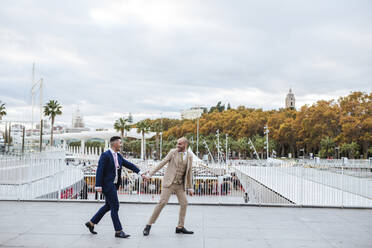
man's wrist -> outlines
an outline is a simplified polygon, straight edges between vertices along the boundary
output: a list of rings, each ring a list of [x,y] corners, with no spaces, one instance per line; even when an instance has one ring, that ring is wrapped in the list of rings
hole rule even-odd
[[[97,186],[96,185],[95,190],[99,189],[103,189],[102,188],[101,186]]]

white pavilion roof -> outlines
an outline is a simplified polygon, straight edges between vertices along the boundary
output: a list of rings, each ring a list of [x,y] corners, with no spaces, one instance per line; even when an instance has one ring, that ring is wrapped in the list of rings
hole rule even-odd
[[[54,134],[53,137],[56,140],[70,140],[68,139],[86,140],[96,138],[107,140],[111,138],[113,136],[120,136],[121,134],[115,130],[109,130],[107,131],[84,131],[77,133],[72,133]],[[134,139],[139,139],[143,138],[141,133],[137,133],[137,129],[136,128],[132,128],[129,132],[125,132],[125,137],[136,138]],[[147,139],[151,138],[157,134],[154,132],[150,132],[146,134],[145,135],[145,139]],[[31,137],[27,137],[27,139],[39,139],[39,136],[33,136]],[[50,135],[49,134],[47,135],[43,135],[43,139],[49,139]]]

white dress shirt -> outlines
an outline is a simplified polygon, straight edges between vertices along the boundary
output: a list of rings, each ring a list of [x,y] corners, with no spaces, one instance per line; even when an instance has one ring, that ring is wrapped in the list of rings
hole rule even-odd
[[[118,171],[120,168],[120,166],[118,162],[118,156],[119,156],[117,152],[116,152],[111,148],[109,148],[109,149],[112,154],[114,161],[115,167],[116,167],[115,171],[116,173],[115,178],[113,183],[116,184],[118,181]],[[140,171],[139,170],[138,175],[142,176],[141,175],[144,173]],[[98,186],[99,187],[95,187],[95,189],[102,189],[102,187]]]

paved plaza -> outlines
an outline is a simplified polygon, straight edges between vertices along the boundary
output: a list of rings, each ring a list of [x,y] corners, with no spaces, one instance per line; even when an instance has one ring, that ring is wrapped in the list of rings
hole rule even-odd
[[[303,208],[237,206],[207,206],[193,205],[189,206],[186,221],[186,228],[196,231],[194,235],[182,235],[173,233],[177,222],[179,205],[167,205],[152,229],[150,236],[146,237],[142,235],[143,228],[155,205],[151,204],[129,204],[121,203],[119,213],[125,232],[133,235],[128,239],[122,239],[114,238],[114,231],[109,213],[105,216],[100,224],[96,226],[97,235],[91,235],[83,224],[101,207],[103,203],[57,202],[26,202],[0,201],[0,247],[138,247],[176,247],[239,248],[281,247],[285,248],[298,247],[337,247],[352,248],[357,247],[372,248],[372,210],[349,209]]]

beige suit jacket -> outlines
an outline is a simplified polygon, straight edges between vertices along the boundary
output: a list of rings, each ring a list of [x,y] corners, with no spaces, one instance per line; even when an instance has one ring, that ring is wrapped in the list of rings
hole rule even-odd
[[[170,150],[166,157],[149,173],[151,177],[152,176],[163,167],[167,164],[168,164],[167,168],[164,175],[163,182],[163,187],[169,187],[173,182],[176,175],[177,167],[177,161],[179,161],[179,157],[180,155],[176,148],[175,148],[171,150]],[[187,151],[187,167],[184,180],[184,188],[187,189],[193,189],[193,179],[192,166],[193,158],[191,154]]]

